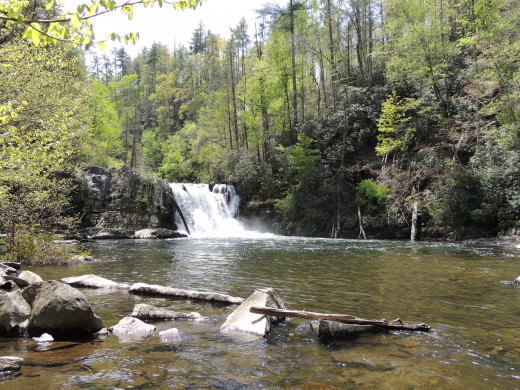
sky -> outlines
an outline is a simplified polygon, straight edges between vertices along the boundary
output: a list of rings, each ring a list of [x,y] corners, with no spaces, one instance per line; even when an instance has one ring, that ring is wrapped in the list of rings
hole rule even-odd
[[[139,32],[139,40],[136,45],[130,44],[126,45],[127,52],[134,58],[144,46],[149,47],[155,42],[165,44],[171,49],[182,44],[188,47],[194,30],[198,27],[200,21],[202,21],[205,31],[209,30],[213,33],[225,38],[230,38],[230,28],[236,26],[242,17],[245,17],[249,27],[249,36],[254,37],[256,14],[254,9],[261,9],[264,3],[285,4],[287,0],[204,0],[201,6],[194,10],[189,9],[180,11],[174,10],[172,5],[164,4],[162,8],[156,6],[150,9],[139,7],[134,8],[133,18],[129,21],[125,15],[118,11],[96,17],[93,21],[94,29],[97,40],[104,39],[110,32],[115,32],[121,35],[131,32]],[[80,3],[89,2],[85,0],[65,0],[64,4],[74,6]],[[103,53],[109,54],[112,46],[108,44]],[[124,45],[117,43],[116,48]]]

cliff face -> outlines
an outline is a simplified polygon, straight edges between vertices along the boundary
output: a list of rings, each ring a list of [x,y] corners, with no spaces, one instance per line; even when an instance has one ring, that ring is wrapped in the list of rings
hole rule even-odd
[[[137,230],[148,228],[163,228],[173,230],[177,228],[174,222],[174,200],[171,189],[167,183],[158,179],[145,179],[138,176],[132,168],[126,166],[117,171],[99,167],[89,167],[83,170],[76,175],[79,184],[75,203],[82,216],[81,223],[83,227],[95,227]]]

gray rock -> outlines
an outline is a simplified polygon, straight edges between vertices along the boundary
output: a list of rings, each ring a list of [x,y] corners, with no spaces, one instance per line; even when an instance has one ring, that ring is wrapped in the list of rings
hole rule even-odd
[[[348,324],[334,321],[322,320],[311,322],[311,328],[314,334],[323,342],[329,342],[337,340],[347,340],[354,339],[362,335],[380,333],[386,332],[387,330],[376,326],[368,325]]]
[[[250,297],[249,297],[234,311],[228,316],[225,322],[220,329],[223,332],[242,332],[260,336],[264,336],[270,331],[272,323],[280,322],[284,318],[275,317],[252,313],[248,310],[253,306],[263,306],[273,308],[285,309],[285,306],[273,288],[257,289]]]
[[[174,298],[199,300],[219,303],[234,304],[238,304],[243,302],[244,298],[234,297],[229,295],[211,292],[201,292],[189,290],[185,290],[168,287],[157,285],[150,285],[143,283],[136,283],[131,286],[129,292],[137,294],[143,294],[163,296]]]
[[[143,229],[135,232],[134,238],[139,239],[157,239],[178,238],[187,237],[187,235],[177,232],[172,230],[159,228],[153,229]]]
[[[520,276],[516,278],[514,282],[516,284],[520,284]]]
[[[6,279],[10,277],[10,275],[6,275],[4,276],[0,276],[0,289],[5,290],[11,290],[15,288],[16,287],[16,283],[14,281]]]
[[[10,263],[0,263],[0,275],[15,275],[18,273],[17,269],[8,265]]]
[[[15,285],[21,288],[28,286],[30,284],[26,280],[13,275],[7,275],[3,277],[5,280],[9,280],[15,283]]]
[[[8,262],[3,262],[3,264],[12,268],[16,268],[14,269],[19,270],[21,268],[21,264],[20,262],[6,261]]]
[[[33,337],[33,341],[34,339],[39,345],[51,343],[55,340],[54,339],[50,334],[46,333],[45,333],[38,337]]]
[[[71,286],[76,287],[93,288],[116,289],[122,289],[127,290],[130,288],[130,284],[120,283],[91,274],[84,275],[75,277],[62,278],[61,281]]]
[[[19,278],[24,280],[31,284],[43,283],[43,279],[37,274],[31,271],[25,270],[18,275]]]
[[[22,333],[26,326],[31,313],[31,309],[30,306],[23,297],[21,290],[10,292],[6,292],[0,291],[0,335],[13,335]]]
[[[195,312],[186,313],[182,312],[177,312],[161,308],[158,308],[148,304],[135,304],[132,314],[132,316],[140,319],[161,320],[193,320],[202,321],[209,319],[200,315],[199,313]]]
[[[0,376],[10,375],[19,372],[23,363],[23,358],[10,356],[4,356],[0,357]]]
[[[23,290],[22,295],[31,307],[31,315],[29,319],[28,330],[31,335],[38,335],[44,333],[50,333],[56,337],[65,336],[79,337],[89,335],[102,329],[104,326],[103,322],[93,311],[85,296],[78,290],[64,283],[57,281],[49,281],[38,284],[31,285]]]
[[[115,334],[122,334],[149,333],[155,331],[156,327],[153,325],[147,324],[140,320],[136,318],[127,316],[127,317],[122,318],[118,324],[107,329],[111,332]]]

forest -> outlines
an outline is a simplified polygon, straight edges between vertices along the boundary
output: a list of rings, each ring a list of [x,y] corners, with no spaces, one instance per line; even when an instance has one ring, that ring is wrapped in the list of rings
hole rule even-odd
[[[12,18],[8,5],[0,4],[0,226],[22,249],[23,237],[73,224],[68,196],[73,189],[66,173],[90,164],[114,168],[129,165],[144,175],[156,175],[170,182],[222,182],[234,184],[246,205],[273,208],[285,234],[328,237],[431,238],[491,236],[504,229],[520,228],[520,4],[516,0],[290,0],[282,8],[268,3],[258,10],[253,35],[245,19],[230,28],[232,38],[226,39],[207,31],[201,21],[188,46],[169,47],[156,42],[131,59],[124,46],[99,54],[84,52],[92,44],[89,35],[72,44],[63,39],[49,43],[50,27],[37,25],[43,34],[27,33],[26,25]],[[60,7],[53,1],[19,2],[18,15],[40,20],[60,15]],[[135,37],[112,37],[132,42]]]

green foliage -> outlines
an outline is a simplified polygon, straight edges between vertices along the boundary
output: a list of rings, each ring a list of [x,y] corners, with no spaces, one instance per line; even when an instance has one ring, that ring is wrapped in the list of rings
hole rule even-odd
[[[365,210],[369,212],[373,212],[380,211],[384,206],[389,193],[389,188],[385,186],[379,186],[374,182],[368,179],[365,179],[360,182],[357,187],[357,191],[358,197],[361,207]]]
[[[410,142],[413,136],[413,130],[404,128],[404,132],[401,128],[406,126],[406,120],[404,110],[404,102],[398,98],[395,91],[394,91],[383,104],[380,117],[378,123],[378,127],[379,133],[377,138],[379,143],[376,147],[376,152],[380,155],[387,155],[394,152],[402,151]]]
[[[73,219],[65,215],[69,208],[68,195],[74,186],[64,173],[72,170],[81,154],[77,146],[84,139],[88,104],[85,100],[88,96],[85,84],[81,81],[82,71],[75,52],[64,48],[34,48],[21,41],[13,41],[6,45],[0,45],[0,55],[4,71],[0,72],[0,104],[2,115],[0,119],[0,226],[7,235],[6,240],[10,256],[24,262],[38,261],[44,250],[50,253],[49,245],[41,246],[50,228],[70,228]]]

